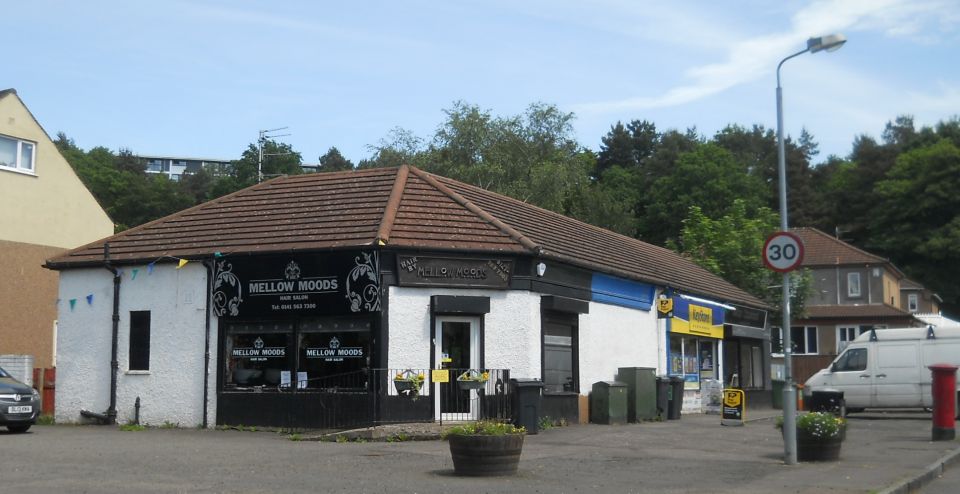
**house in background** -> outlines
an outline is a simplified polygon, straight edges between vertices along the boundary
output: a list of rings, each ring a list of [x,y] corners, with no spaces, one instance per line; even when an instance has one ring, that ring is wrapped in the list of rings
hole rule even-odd
[[[166,175],[171,181],[179,181],[183,175],[193,174],[205,169],[215,176],[219,176],[229,172],[231,160],[162,156],[154,156],[138,155],[136,157],[139,163],[143,165],[146,173]]]
[[[792,230],[803,240],[805,253],[802,267],[809,270],[812,276],[812,286],[805,305],[804,313],[794,314],[789,340],[793,350],[793,380],[801,384],[819,370],[827,366],[845,346],[863,332],[891,327],[922,326],[924,322],[916,318],[907,307],[912,295],[916,295],[918,311],[924,298],[922,286],[908,280],[898,268],[886,259],[862,250],[814,228],[797,228]],[[774,363],[779,363],[782,358],[781,330],[775,327],[772,331]],[[927,291],[927,305],[937,299]],[[905,293],[907,301],[902,300]]]
[[[57,311],[58,297],[58,276],[42,267],[46,259],[113,233],[114,224],[58,150],[47,134],[13,89],[0,90],[0,212],[0,247],[3,253],[0,260],[0,355],[32,355],[34,367],[51,367],[55,365],[55,330]]]
[[[921,284],[909,279],[904,279],[901,284],[901,303],[900,308],[914,314],[940,314],[940,309],[939,304],[943,302],[939,295],[926,288]]]

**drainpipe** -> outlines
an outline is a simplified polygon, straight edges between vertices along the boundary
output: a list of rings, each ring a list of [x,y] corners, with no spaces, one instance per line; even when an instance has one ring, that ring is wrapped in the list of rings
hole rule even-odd
[[[203,396],[203,411],[202,426],[205,430],[208,426],[208,411],[210,351],[211,313],[212,295],[214,267],[215,260],[208,260],[203,262],[207,270],[206,310],[205,311],[205,342],[204,365]]]
[[[119,270],[112,266],[110,262],[109,242],[104,244],[104,267],[113,274],[113,283],[114,287],[113,298],[112,330],[111,353],[111,374],[110,397],[110,405],[106,412],[102,414],[85,410],[80,411],[82,416],[94,419],[104,425],[111,425],[116,424],[117,408],[116,410],[117,392],[117,376],[119,367],[118,356],[119,308],[119,301],[121,277]]]
[[[116,423],[117,410],[116,406],[117,398],[117,382],[119,365],[118,360],[118,344],[119,322],[120,318],[119,313],[119,307],[121,276],[119,271],[110,264],[110,260],[109,241],[104,246],[105,267],[113,274],[113,286],[114,284],[113,297],[112,330],[111,355],[111,378],[110,405],[106,413],[108,420],[111,425]]]

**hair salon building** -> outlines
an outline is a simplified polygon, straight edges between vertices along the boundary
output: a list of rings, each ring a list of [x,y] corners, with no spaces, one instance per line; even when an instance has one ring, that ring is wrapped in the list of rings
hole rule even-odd
[[[46,267],[60,271],[57,422],[77,422],[83,416],[153,424],[338,425],[337,416],[363,417],[364,422],[478,417],[490,406],[483,398],[509,393],[508,377],[543,380],[545,415],[577,418],[578,403],[596,381],[613,381],[619,367],[648,367],[686,379],[685,411],[700,411],[700,387],[707,378],[757,391],[769,390],[769,336],[764,303],[674,253],[494,193],[408,167],[339,173],[302,175],[275,179],[122,233],[49,260]],[[454,380],[463,368],[491,377],[465,394],[467,405],[445,398],[439,380]],[[413,400],[390,384],[396,373],[423,374],[426,381]],[[435,369],[457,369],[452,374],[434,373]]]

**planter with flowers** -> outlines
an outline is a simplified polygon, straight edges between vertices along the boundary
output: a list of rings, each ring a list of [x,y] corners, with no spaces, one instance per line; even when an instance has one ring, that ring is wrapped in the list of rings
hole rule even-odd
[[[415,399],[419,396],[420,391],[425,380],[425,376],[423,372],[416,372],[408,369],[408,370],[398,372],[393,379],[395,388],[399,394]]]
[[[811,412],[796,416],[796,427],[797,455],[798,461],[838,461],[842,443],[845,438],[846,430],[846,420],[826,412]],[[782,417],[777,422],[777,427],[783,429]]]
[[[474,389],[480,389],[484,387],[489,379],[489,372],[472,369],[469,369],[458,376],[457,381],[458,385],[461,389],[465,389],[469,390]]]
[[[522,427],[516,427],[510,424],[488,421],[479,421],[474,423],[456,426],[444,432],[443,436],[449,443],[455,474],[466,476],[491,476],[512,475],[517,472],[526,430]]]

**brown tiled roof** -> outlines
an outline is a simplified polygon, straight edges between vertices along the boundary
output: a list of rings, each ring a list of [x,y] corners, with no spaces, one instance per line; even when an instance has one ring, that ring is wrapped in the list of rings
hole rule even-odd
[[[912,280],[906,278],[901,280],[900,285],[900,290],[923,290],[926,288],[922,285]]]
[[[151,262],[165,257],[191,259],[209,257],[216,253],[259,253],[358,247],[376,245],[398,248],[432,249],[531,255],[561,261],[587,268],[752,307],[766,307],[762,301],[673,252],[630,238],[485,190],[405,166],[398,168],[312,174],[279,177],[79,248],[46,262],[48,267],[55,269],[102,264],[105,241],[110,243],[110,259],[116,263]]]
[[[814,228],[804,227],[790,230],[800,237],[804,244],[804,257],[802,265],[807,267],[814,266],[853,264],[866,264],[889,263],[888,260],[857,248],[832,236]]]
[[[912,314],[906,311],[884,304],[867,304],[865,305],[838,305],[806,306],[806,319],[822,318],[913,318]]]

